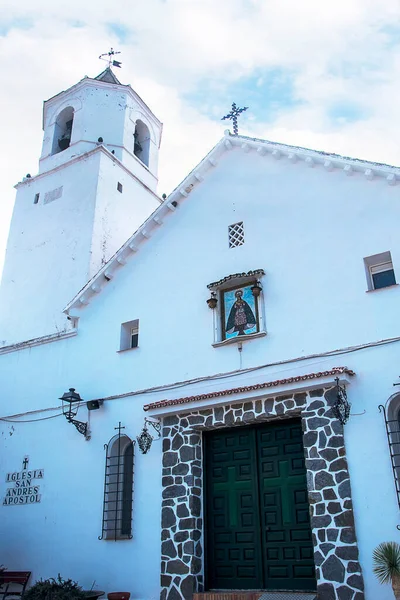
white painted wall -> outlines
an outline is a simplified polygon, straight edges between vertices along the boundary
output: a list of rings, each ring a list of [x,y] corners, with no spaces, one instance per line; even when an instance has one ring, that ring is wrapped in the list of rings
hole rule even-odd
[[[139,433],[143,422],[140,402],[132,401],[127,412],[126,402],[111,403],[90,414],[92,438],[88,443],[63,416],[39,422],[16,425],[4,423],[0,463],[1,475],[1,493],[5,493],[4,472],[22,469],[20,455],[22,447],[29,447],[30,468],[40,463],[44,469],[44,479],[40,481],[41,503],[21,506],[1,506],[1,559],[12,569],[24,569],[26,564],[33,571],[31,583],[39,578],[56,576],[59,572],[65,577],[72,577],[88,590],[96,580],[95,588],[110,591],[133,591],[133,598],[159,598],[160,535],[157,525],[160,521],[161,491],[161,471],[159,459],[159,442],[154,444],[155,451],[145,457],[135,451],[134,481],[133,540],[115,541],[97,540],[101,532],[105,456],[104,444],[116,434],[114,429],[120,420],[125,428],[124,433],[132,438]],[[17,395],[22,391],[28,405],[58,405],[63,386],[67,390],[73,379],[83,398],[95,391],[88,378],[85,383],[75,369],[73,356],[78,347],[76,343],[71,345],[62,342],[55,345],[37,347],[35,354],[38,361],[32,377],[15,377],[13,381],[23,383]],[[8,355],[11,359],[10,368],[16,368],[21,359],[30,370],[29,351],[24,356]],[[82,407],[77,415],[79,419],[87,421],[87,407]],[[8,388],[2,399],[12,401],[17,396]],[[150,471],[153,477],[152,486],[148,485],[147,477]],[[100,379],[108,379],[104,373]],[[53,364],[49,370],[48,360]]]
[[[369,342],[399,335],[398,316],[400,286],[368,293],[362,257],[390,250],[398,280],[400,276],[400,253],[397,228],[399,187],[390,187],[382,180],[366,181],[362,176],[326,171],[234,149],[220,159],[220,163],[178,208],[90,303],[81,310],[78,337],[2,356],[0,362],[2,386],[2,416],[55,405],[59,396],[72,385],[86,399],[118,394],[199,376],[204,376]],[[29,454],[32,466],[46,469],[41,505],[1,507],[0,538],[5,542],[0,553],[0,563],[34,571],[34,577],[55,575],[60,570],[88,587],[95,578],[99,589],[129,589],[135,598],[156,598],[159,592],[161,447],[155,442],[149,456],[136,455],[134,517],[135,539],[129,542],[100,542],[104,453],[101,446],[111,438],[120,419],[131,437],[138,434],[142,425],[142,405],[164,397],[186,396],[185,387],[163,394],[147,394],[107,403],[91,416],[92,441],[87,442],[61,417],[38,423],[13,425],[2,422],[0,494],[6,488],[3,473],[19,469],[24,455]],[[399,373],[400,347],[398,343],[339,356],[274,367],[223,381],[226,388],[322,370],[345,364],[357,373],[348,390],[354,413],[345,431],[358,535],[368,600],[390,600],[391,590],[378,585],[371,571],[371,551],[379,542],[398,538],[399,513],[382,417],[376,408],[392,395]],[[212,313],[205,302],[209,294],[206,285],[229,274],[263,267],[267,274],[262,280],[268,336],[245,343],[241,355],[235,345],[213,348]],[[139,349],[118,353],[121,323],[139,318]],[[228,225],[243,219],[246,241],[240,248],[228,248]],[[223,385],[206,382],[190,387],[190,396]],[[79,417],[86,420],[86,410],[82,409]]]
[[[160,204],[159,198],[154,194],[140,181],[132,176],[131,172],[124,169],[118,161],[112,160],[110,156],[102,153],[99,166],[96,204],[93,227],[92,248],[92,253],[90,269],[90,276],[94,275],[97,271],[122,245],[145,220]],[[117,183],[122,183],[122,194],[117,190]]]
[[[64,329],[66,320],[59,310],[68,299],[71,289],[79,289],[88,279],[93,222],[97,190],[96,186],[100,155],[96,153],[84,159],[22,184],[18,188],[10,230],[4,267],[0,297],[0,339],[9,343],[52,333]],[[45,193],[63,186],[62,197],[44,205]],[[34,204],[35,193],[40,193],[38,204]]]
[[[159,204],[158,198],[109,154],[99,148],[93,153],[82,156],[78,161],[69,163],[19,185],[11,225],[4,268],[0,298],[0,340],[8,344],[61,331],[70,326],[61,310],[71,298],[115,252]],[[45,193],[62,186],[62,197],[44,205]],[[118,180],[123,184],[123,194],[117,191]],[[39,203],[34,204],[35,193],[40,193]]]

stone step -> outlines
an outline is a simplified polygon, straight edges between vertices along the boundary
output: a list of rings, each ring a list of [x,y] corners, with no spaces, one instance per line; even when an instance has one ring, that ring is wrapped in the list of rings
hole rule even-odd
[[[253,591],[222,591],[199,593],[195,593],[193,596],[193,600],[257,600],[263,592]]]
[[[316,600],[317,598],[316,593],[312,592],[304,592],[282,591],[277,592],[261,591],[239,591],[214,591],[202,593],[195,593],[193,596],[193,600]]]
[[[317,598],[316,593],[302,592],[286,592],[265,592],[259,596],[258,600],[316,600]]]

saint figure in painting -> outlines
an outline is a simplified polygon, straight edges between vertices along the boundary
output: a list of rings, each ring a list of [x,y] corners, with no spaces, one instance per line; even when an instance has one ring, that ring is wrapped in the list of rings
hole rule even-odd
[[[245,330],[253,328],[256,324],[256,319],[251,308],[247,302],[242,298],[243,294],[243,290],[237,290],[235,293],[236,300],[231,309],[226,326],[226,333],[231,334],[238,331],[238,335],[245,335]]]

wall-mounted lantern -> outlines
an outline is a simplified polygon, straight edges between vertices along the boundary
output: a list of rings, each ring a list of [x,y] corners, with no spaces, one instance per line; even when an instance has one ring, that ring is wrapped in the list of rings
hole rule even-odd
[[[335,403],[332,407],[332,410],[336,418],[338,418],[342,425],[346,424],[350,416],[351,405],[347,399],[347,394],[345,386],[341,386],[339,382],[339,378],[335,378],[336,386],[337,399]]]
[[[214,292],[211,292],[211,297],[206,301],[210,309],[215,309],[218,301],[216,292],[212,291]]]
[[[79,407],[82,400],[79,394],[75,390],[75,388],[70,388],[68,392],[65,392],[61,398],[59,398],[62,402],[62,411],[68,422],[74,425],[79,433],[85,436],[87,440],[91,438],[88,435],[88,424],[84,422],[79,421],[75,419]]]
[[[259,297],[261,293],[262,289],[262,288],[259,281],[257,281],[251,288],[252,293],[255,298]]]
[[[150,450],[154,437],[149,433],[148,429],[148,425],[152,426],[158,435],[156,439],[159,439],[161,435],[161,423],[158,421],[152,421],[146,418],[145,419],[143,428],[137,439],[138,446],[142,454],[146,454]]]

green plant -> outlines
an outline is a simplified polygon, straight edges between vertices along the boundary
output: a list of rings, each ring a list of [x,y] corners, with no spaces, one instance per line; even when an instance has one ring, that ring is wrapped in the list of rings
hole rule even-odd
[[[23,600],[86,600],[86,594],[76,582],[70,579],[64,580],[59,573],[57,579],[52,578],[45,580],[39,580],[28,590],[23,594]]]
[[[396,542],[382,542],[373,552],[373,571],[380,583],[384,584],[391,583],[396,600],[400,600],[400,545]]]

